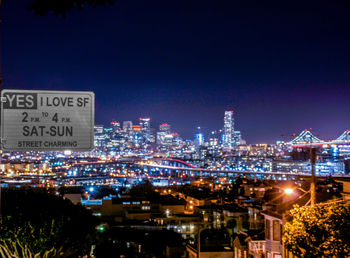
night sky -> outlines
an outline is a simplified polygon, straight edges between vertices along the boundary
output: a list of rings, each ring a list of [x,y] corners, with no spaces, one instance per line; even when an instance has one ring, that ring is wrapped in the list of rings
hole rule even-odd
[[[1,34],[3,89],[91,90],[96,93],[96,124],[107,123],[112,120],[132,120],[137,123],[138,117],[147,116],[152,117],[152,127],[157,127],[160,122],[168,122],[184,137],[191,138],[198,125],[210,130],[222,128],[224,110],[235,110],[236,130],[241,130],[243,138],[249,143],[273,142],[288,134],[297,133],[306,128],[313,128],[315,134],[324,139],[338,137],[350,125],[350,5],[339,0],[321,1],[256,1],[154,0],[116,0],[116,5],[69,11],[66,18],[58,17],[51,14],[41,17],[28,10],[29,0],[3,0]]]

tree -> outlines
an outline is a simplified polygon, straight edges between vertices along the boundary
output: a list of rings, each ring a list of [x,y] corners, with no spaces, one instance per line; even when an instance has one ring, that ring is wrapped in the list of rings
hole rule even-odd
[[[200,237],[201,245],[204,246],[224,246],[229,245],[230,241],[230,233],[224,228],[219,229],[211,228],[205,228],[207,229],[203,229],[200,233]]]
[[[83,10],[86,5],[95,7],[108,4],[112,5],[114,4],[114,0],[31,0],[31,2],[28,9],[33,11],[38,15],[44,15],[52,11],[54,14],[59,15],[65,15],[66,12],[72,10],[73,8],[77,8]]]
[[[151,198],[155,198],[159,197],[159,193],[155,192],[155,190],[151,182],[147,180],[142,184],[136,185],[131,188],[129,192],[129,194],[133,197],[142,197]]]
[[[95,241],[95,228],[98,221],[90,212],[80,205],[75,205],[71,202],[48,192],[44,189],[3,189],[2,198],[2,216],[0,220],[0,257],[76,257],[90,254],[91,246]]]
[[[283,238],[286,248],[298,257],[350,257],[350,207],[348,204],[338,203],[331,203],[333,204],[324,205],[306,206],[300,207],[296,206],[290,211],[293,218],[291,222],[286,224]]]
[[[237,222],[236,219],[231,219],[227,221],[227,228],[232,229],[230,230],[235,230],[233,229],[237,226]]]

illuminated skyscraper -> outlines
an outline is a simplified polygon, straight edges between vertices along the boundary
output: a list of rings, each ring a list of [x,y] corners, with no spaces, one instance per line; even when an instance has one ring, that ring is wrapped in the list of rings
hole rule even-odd
[[[171,131],[171,125],[166,123],[162,123],[161,125],[160,123],[159,130],[159,131],[168,133],[169,135]]]
[[[239,131],[234,131],[234,145],[238,145],[242,143],[242,141],[241,132]]]
[[[123,121],[123,129],[125,132],[132,131],[132,125],[133,125],[132,121]]]
[[[202,133],[199,133],[195,134],[194,144],[197,146],[202,146],[204,143],[204,134]]]
[[[104,147],[106,142],[108,138],[108,136],[105,132],[104,134],[104,126],[102,125],[96,125],[94,128],[94,143],[96,148]]]
[[[234,142],[234,124],[233,111],[225,111],[224,122],[223,142],[223,145],[226,147],[232,147],[235,145]]]
[[[95,125],[94,128],[95,134],[102,134],[103,132],[104,126],[102,125]]]
[[[116,121],[113,121],[110,123],[112,128],[114,132],[116,132],[120,131],[121,127],[120,129],[120,123]]]
[[[151,135],[150,120],[152,119],[148,118],[139,118],[139,122],[141,129],[141,133],[144,138],[145,142],[150,142]]]

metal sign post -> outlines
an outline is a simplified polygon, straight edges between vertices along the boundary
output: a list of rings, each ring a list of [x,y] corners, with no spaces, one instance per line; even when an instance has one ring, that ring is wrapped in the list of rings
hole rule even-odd
[[[58,91],[7,90],[2,90],[1,95],[1,129],[2,151],[62,151],[66,150],[77,151],[89,151],[93,149],[94,145],[94,93],[90,92]]]

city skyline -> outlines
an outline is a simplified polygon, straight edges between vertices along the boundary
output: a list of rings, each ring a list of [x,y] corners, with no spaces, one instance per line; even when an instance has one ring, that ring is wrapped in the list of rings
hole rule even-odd
[[[106,124],[113,119],[123,121],[135,116],[152,116],[153,121],[160,123],[165,120],[174,125],[174,129],[187,137],[192,136],[196,126],[216,128],[223,122],[222,111],[234,109],[237,127],[248,142],[273,142],[281,135],[296,133],[311,127],[324,138],[334,138],[350,127],[349,112],[350,81],[348,76],[350,36],[347,15],[349,6],[340,1],[311,1],[302,4],[292,1],[269,3],[249,3],[225,1],[220,4],[202,0],[200,5],[193,1],[173,3],[158,1],[150,3],[138,0],[132,3],[119,2],[114,5],[68,11],[65,18],[48,14],[41,17],[28,10],[28,4],[25,0],[13,1],[4,1],[2,7],[2,72],[5,89],[90,90],[96,93],[96,124]]]
[[[210,128],[206,127],[202,127],[199,125],[193,127],[193,133],[187,137],[187,136],[182,134],[181,130],[172,129],[178,126],[167,122],[169,121],[164,120],[160,122],[154,121],[153,122],[152,117],[142,118],[140,117],[131,119],[123,120],[116,120],[114,119],[104,124],[105,123],[95,124],[98,125],[102,125],[105,127],[113,126],[114,123],[119,123],[122,128],[124,122],[131,122],[133,126],[137,125],[142,127],[141,123],[144,119],[148,119],[148,127],[156,132],[163,131],[159,128],[165,125],[171,127],[172,130],[169,129],[169,132],[176,133],[185,140],[194,140],[197,134],[199,133],[203,134],[205,142],[210,139],[213,133],[217,136],[220,135],[220,140],[225,146],[225,141],[232,142],[233,139],[225,140],[225,113],[233,113],[232,117],[234,121],[234,111],[225,111],[223,118],[223,122],[221,126],[214,127]],[[284,134],[277,136],[274,142],[251,142],[247,141],[247,145],[248,144],[262,144],[260,143],[274,144],[278,141],[283,141],[288,142],[295,138],[301,134],[305,131],[309,131],[315,134],[313,128],[305,128],[289,134]],[[318,130],[316,128],[316,134],[317,138],[321,138],[323,140],[329,140],[331,141],[336,139],[349,130],[346,128],[337,135],[334,135],[329,138],[326,138],[318,134]],[[242,140],[246,141],[244,137],[244,131],[242,132],[238,126],[238,130],[234,125],[234,129],[231,133],[235,131],[243,135]]]
[[[350,257],[350,100],[350,3],[344,0],[274,1],[152,0],[0,0],[0,79],[1,111],[0,196],[0,258],[17,257],[77,257],[234,258],[328,257]]]

